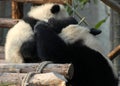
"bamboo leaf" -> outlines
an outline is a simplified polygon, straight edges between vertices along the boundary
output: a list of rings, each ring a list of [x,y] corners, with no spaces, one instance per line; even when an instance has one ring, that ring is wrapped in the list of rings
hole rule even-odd
[[[85,5],[89,2],[91,1],[89,0],[79,0],[80,4],[80,7],[83,8],[84,8]]]
[[[98,22],[95,26],[96,30],[97,29],[104,23],[105,23],[108,17],[106,17],[106,18]]]

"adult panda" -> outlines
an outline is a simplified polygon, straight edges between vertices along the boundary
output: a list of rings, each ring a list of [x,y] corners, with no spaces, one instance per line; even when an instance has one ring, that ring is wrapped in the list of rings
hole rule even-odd
[[[51,61],[58,63],[67,63],[71,62],[73,64],[74,68],[74,75],[72,79],[70,82],[72,86],[118,86],[118,79],[117,74],[114,69],[112,63],[103,53],[104,53],[101,46],[96,38],[87,27],[85,27],[77,25],[70,25],[62,29],[63,30],[59,33],[55,33],[57,32],[48,27],[49,26],[48,23],[44,22],[38,22],[40,23],[36,26],[35,27],[35,37],[37,40],[37,46],[42,48],[38,48],[39,55],[38,55],[44,62],[44,60]],[[44,29],[45,28],[47,29]],[[47,44],[48,43],[50,44]]]
[[[68,12],[66,10],[63,5],[55,3],[48,3],[38,6],[32,7],[32,8],[28,13],[27,17],[26,17],[22,19],[13,27],[9,30],[6,37],[5,48],[5,58],[7,62],[19,63],[28,62],[36,62],[40,61],[40,57],[39,59],[36,52],[37,48],[36,50],[36,44],[35,42],[33,28],[36,23],[38,20],[45,21],[47,22],[50,18],[61,19],[65,19],[63,18],[69,17]],[[71,22],[73,22],[72,20]]]

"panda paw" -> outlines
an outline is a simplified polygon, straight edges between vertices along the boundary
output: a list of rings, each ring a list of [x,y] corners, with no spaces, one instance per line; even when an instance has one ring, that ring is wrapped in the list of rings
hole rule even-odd
[[[48,21],[49,24],[55,27],[56,25],[57,27],[59,23],[58,20],[57,20],[54,18],[50,18]]]
[[[39,29],[44,28],[50,28],[50,26],[47,22],[43,21],[38,21],[34,27],[34,32],[36,33]]]
[[[79,25],[69,25],[69,26],[63,29],[59,35],[62,39],[64,39],[65,42],[68,43],[72,44],[73,43],[77,40],[78,40],[80,36],[79,35],[81,31],[79,28],[80,28]]]

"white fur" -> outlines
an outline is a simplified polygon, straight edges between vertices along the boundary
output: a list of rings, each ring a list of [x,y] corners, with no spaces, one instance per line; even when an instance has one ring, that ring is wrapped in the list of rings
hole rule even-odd
[[[22,20],[20,20],[20,22],[14,26],[14,27],[10,29],[6,37],[5,50],[5,58],[7,62],[22,63],[23,61],[23,60],[20,54],[19,55],[19,50],[21,46],[23,43],[24,42],[28,40],[31,40],[33,37],[33,32],[31,28],[30,30],[31,26],[30,25],[26,23]]]
[[[77,25],[69,25],[68,27],[64,28],[60,34],[59,34],[62,39],[64,39],[65,42],[68,43],[72,44],[73,43],[79,40],[80,39],[84,40],[84,44],[91,48],[92,49],[93,49],[101,53],[103,53],[103,50],[101,46],[100,45],[99,40],[98,42],[97,37],[96,39],[94,35],[93,37],[93,35],[89,33],[89,29],[85,27]]]
[[[103,55],[108,62],[108,63],[112,69],[114,73],[115,77],[117,77],[117,74],[114,68],[112,63],[108,57],[104,54],[104,51],[101,44],[100,43],[100,42],[96,37],[89,33],[91,31],[86,27],[85,27],[77,25],[70,25],[68,26],[62,30],[62,31],[59,35],[67,44],[70,43],[68,44],[72,44],[80,39],[83,40],[85,41],[83,41],[85,45],[94,50],[97,51]]]
[[[46,3],[48,4],[44,4],[40,6],[32,7],[30,13],[29,11],[28,16],[33,17],[33,18],[42,20],[46,21],[52,17],[56,18],[57,19],[61,19],[69,16],[67,11],[66,10],[63,5],[59,4],[58,4],[60,7],[60,12],[56,14],[52,14],[50,10],[51,10],[52,6],[56,4],[54,3]]]
[[[18,63],[22,63],[24,62],[22,57],[20,53],[18,52],[21,50],[19,50],[21,46],[25,41],[30,40],[32,39],[34,34],[30,25],[26,23],[22,20],[20,20],[18,24],[17,24],[9,30],[6,37],[5,50],[5,58],[7,62]],[[63,19],[61,18],[67,17],[69,16],[63,5],[59,4],[58,4],[60,7],[60,12],[56,14],[52,14],[50,11],[50,10],[54,4],[55,3],[49,3],[35,7],[31,8],[30,13],[29,11],[28,16],[36,19],[41,20],[47,21],[49,18],[53,17],[59,19]]]

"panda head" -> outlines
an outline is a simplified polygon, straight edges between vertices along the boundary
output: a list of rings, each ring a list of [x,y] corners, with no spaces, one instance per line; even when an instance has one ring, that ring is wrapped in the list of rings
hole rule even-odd
[[[92,35],[90,29],[87,28],[89,27],[86,27],[78,25],[70,25],[65,28],[63,28],[63,29],[59,35],[67,44],[74,44],[75,42],[79,42],[81,39],[83,41],[83,45],[84,45],[90,48],[103,54],[104,54],[104,51],[102,46],[99,41],[93,33]]]
[[[48,21],[48,19],[52,18],[61,19],[69,16],[68,13],[65,8],[64,5],[56,3],[48,3],[38,6],[32,7],[28,14],[28,16],[39,20]]]

